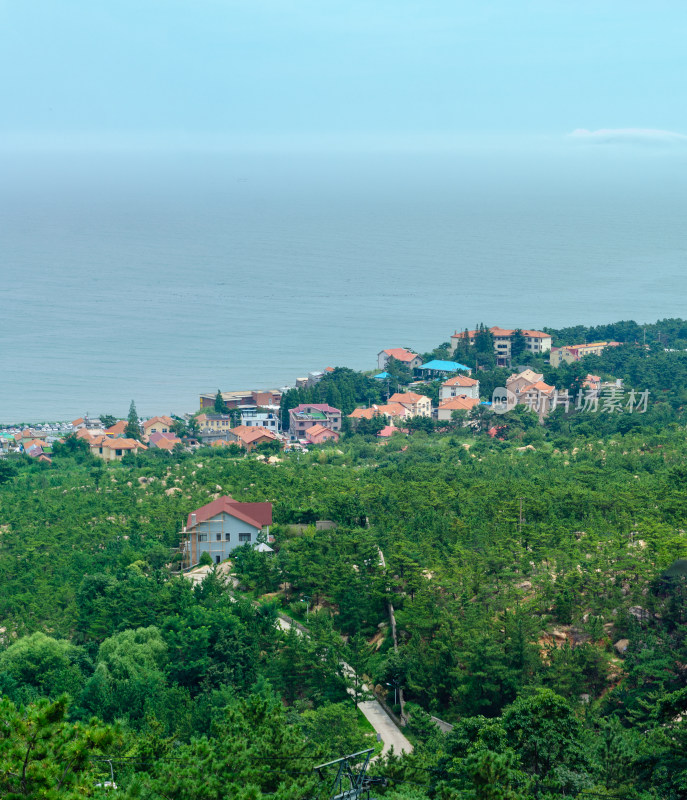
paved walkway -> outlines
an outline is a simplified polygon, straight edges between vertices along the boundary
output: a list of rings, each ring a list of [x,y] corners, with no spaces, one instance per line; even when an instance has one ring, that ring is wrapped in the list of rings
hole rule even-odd
[[[376,699],[371,699],[359,702],[358,706],[373,727],[376,733],[380,735],[383,744],[382,755],[388,753],[392,747],[397,755],[403,752],[409,753],[413,751],[412,745]],[[195,568],[182,576],[195,584],[201,582],[212,569],[211,565]],[[303,635],[305,628],[279,615],[277,622],[282,630],[287,631],[293,628]],[[231,564],[219,564],[217,569],[229,578],[235,589],[238,582],[230,572]],[[352,675],[353,671],[349,665],[344,662],[342,666],[347,674]],[[369,693],[368,687],[363,687],[364,692]],[[349,687],[348,692],[352,695],[354,690]]]
[[[358,707],[370,723],[375,731],[381,738],[383,744],[382,755],[386,755],[392,748],[397,755],[403,752],[412,753],[413,746],[386,712],[377,699],[372,698],[358,703]],[[279,615],[278,620],[279,626],[286,631],[293,627],[303,635],[303,629],[292,625],[290,621]],[[344,672],[351,677],[355,674],[352,669],[346,662],[341,662]],[[369,688],[363,684],[361,688],[364,693],[371,694]],[[354,689],[349,687],[347,691],[352,697],[355,693]]]
[[[392,747],[397,755],[403,752],[409,753],[413,751],[413,746],[387,714],[379,702],[375,699],[364,701],[357,705],[373,727],[376,733],[380,734],[383,744],[382,755],[386,755]]]

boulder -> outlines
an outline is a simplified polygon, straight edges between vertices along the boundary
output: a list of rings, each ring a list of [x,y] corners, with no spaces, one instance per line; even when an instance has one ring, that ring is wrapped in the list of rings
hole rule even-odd
[[[630,643],[628,639],[619,639],[614,645],[615,650],[622,655],[626,651]]]

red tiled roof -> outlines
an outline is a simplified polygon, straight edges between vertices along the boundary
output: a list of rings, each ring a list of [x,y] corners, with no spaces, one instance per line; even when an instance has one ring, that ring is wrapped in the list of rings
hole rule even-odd
[[[379,412],[387,415],[405,417],[408,411],[403,404],[395,402],[390,402],[390,403],[376,407]]]
[[[149,443],[159,448],[171,450],[176,444],[180,444],[181,440],[173,433],[167,433],[155,432],[149,436]]]
[[[190,530],[193,526],[191,519],[194,513],[196,517],[196,524],[206,521],[224,512],[259,529],[272,524],[272,504],[268,502],[256,503],[241,503],[228,495],[218,498],[188,514],[187,526]]]
[[[126,428],[128,424],[126,420],[119,420],[113,425],[105,430],[105,433],[110,436],[119,436],[125,433]]]
[[[25,449],[30,447],[37,446],[42,448],[44,447],[48,447],[48,443],[43,440],[35,438],[29,441],[24,444]]]
[[[378,432],[377,436],[383,438],[387,438],[391,436],[396,432],[402,432],[407,433],[406,429],[401,429],[393,425],[387,425]]]
[[[161,437],[161,438],[150,444],[156,448],[168,451],[172,451],[176,444],[180,443],[180,440],[174,441]]]
[[[439,410],[468,410],[481,402],[477,399],[468,397],[464,395],[459,396],[445,401],[438,406]]]
[[[79,425],[85,422],[86,421],[82,418],[75,419],[77,420],[72,421],[71,425],[74,426]]]
[[[393,348],[382,351],[390,357],[396,360],[404,362],[409,362],[413,360],[419,356],[404,348]]]
[[[517,329],[505,329],[497,326],[494,326],[488,329],[493,336],[512,336]],[[542,338],[550,338],[550,334],[534,330],[520,329],[524,336]],[[469,338],[473,338],[480,332],[477,330],[470,330],[467,332]],[[465,338],[465,333],[464,331],[460,333],[455,332],[451,338]]]
[[[315,436],[321,434],[322,432],[329,431],[331,432],[331,430],[319,424],[314,425],[309,427],[305,432],[306,438],[309,436]]]
[[[172,418],[164,415],[162,416],[155,416],[147,420],[143,424],[143,428],[146,429],[153,424],[161,423],[169,427],[173,424]]]
[[[525,387],[521,390],[521,394],[528,392],[534,389],[538,391],[543,394],[550,394],[556,388],[547,384],[542,381],[538,381]]]
[[[412,392],[408,392],[404,393],[394,393],[389,399],[390,403],[404,403],[414,404],[421,400],[426,395],[422,395]]]
[[[105,436],[100,443],[95,438],[91,444],[104,447],[106,447],[112,450],[120,449],[125,450],[131,450],[140,449],[144,450],[148,449],[146,446],[136,440],[128,438],[121,438],[113,439]]]
[[[538,338],[551,338],[551,335],[547,333],[534,330],[528,330],[522,329],[522,333],[526,336]]]
[[[278,438],[275,433],[261,426],[248,426],[240,425],[228,430],[245,444],[250,444],[258,439],[265,438],[273,440],[279,439]]]
[[[444,386],[473,386],[478,384],[477,380],[465,376],[459,375],[449,379],[442,384]]]
[[[376,408],[355,408],[352,413],[348,415],[349,418],[358,419],[371,419],[377,414]]]

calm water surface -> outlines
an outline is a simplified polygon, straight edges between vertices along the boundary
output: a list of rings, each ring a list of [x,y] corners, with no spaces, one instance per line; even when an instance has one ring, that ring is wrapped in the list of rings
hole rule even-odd
[[[195,410],[199,392],[285,385],[307,372],[330,365],[373,368],[378,350],[399,345],[425,351],[448,339],[453,330],[478,323],[536,327],[687,315],[687,203],[684,153],[614,153],[593,149],[519,154],[279,156],[0,156],[0,422],[70,418],[89,412],[125,415],[133,397],[141,415]]]

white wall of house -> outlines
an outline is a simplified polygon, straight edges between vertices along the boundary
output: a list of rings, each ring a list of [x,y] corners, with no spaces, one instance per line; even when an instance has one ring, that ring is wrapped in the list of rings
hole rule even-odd
[[[197,564],[203,552],[208,552],[214,563],[218,563],[226,559],[234,549],[245,544],[254,544],[261,529],[223,512],[208,520],[200,522],[186,533],[186,545],[187,553],[191,558],[191,566]]]
[[[275,433],[279,433],[281,429],[279,409],[275,407],[274,409],[257,408],[255,409],[246,409],[241,411],[241,424],[247,426],[261,426]]]
[[[443,385],[440,387],[439,396],[440,403],[462,395],[479,400],[479,381],[475,385],[469,386],[463,386],[457,385],[449,386]]]

